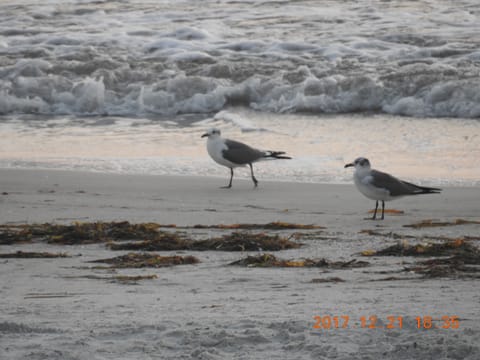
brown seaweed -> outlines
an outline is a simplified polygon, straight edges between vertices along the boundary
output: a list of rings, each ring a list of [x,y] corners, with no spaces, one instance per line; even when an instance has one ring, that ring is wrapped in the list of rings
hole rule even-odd
[[[462,256],[470,256],[474,253],[474,256],[480,256],[480,250],[463,239],[457,239],[440,243],[433,243],[415,244],[411,245],[405,241],[399,242],[396,244],[381,250],[369,250],[361,252],[363,256],[419,256],[426,257],[459,255]]]
[[[17,243],[26,243],[31,242],[32,238],[32,234],[28,231],[26,231],[22,229],[17,229],[5,228],[4,230],[0,230],[0,245],[11,245]]]
[[[250,256],[230,263],[229,265],[252,267],[315,267],[337,269],[345,269],[369,266],[369,263],[364,261],[358,261],[355,259],[346,262],[340,261],[329,261],[325,259],[311,259],[289,260],[280,259],[271,254],[265,253],[260,255]]]
[[[177,255],[171,256],[163,256],[155,254],[141,253],[130,253],[128,254],[116,257],[90,261],[93,263],[105,263],[110,264],[112,268],[138,268],[151,267],[156,268],[167,267],[177,265],[195,264],[200,262],[195,256],[181,256]]]
[[[314,229],[324,229],[324,227],[316,225],[310,224],[297,224],[285,222],[272,222],[264,224],[244,224],[246,223],[223,225],[225,224],[213,225],[194,225],[193,228],[200,229],[241,229],[245,230],[252,229],[278,230],[299,229],[305,230]]]
[[[438,243],[431,243],[410,245],[406,242],[401,242],[397,244],[378,251],[370,250],[362,252],[363,256],[403,256],[426,257],[431,257],[431,259],[421,261],[410,267],[406,267],[403,271],[419,274],[424,278],[428,278],[451,277],[455,278],[459,277],[480,278],[476,273],[480,272],[480,249],[474,246],[463,238],[461,238]]]
[[[310,281],[312,283],[333,283],[344,282],[346,281],[338,277],[330,277],[328,278],[315,278]]]
[[[384,209],[384,213],[392,215],[403,215],[404,213],[404,211],[403,210],[391,209]],[[374,209],[370,210],[367,212],[372,214],[376,212],[376,210]]]
[[[117,243],[112,243],[108,244],[112,250],[131,250],[154,251],[188,250],[203,251],[274,251],[297,248],[303,245],[292,241],[277,235],[268,235],[264,233],[234,232],[221,237],[196,241],[184,238],[175,234],[171,234],[162,238],[139,242]]]
[[[110,242],[106,245],[112,250],[149,251],[169,251],[186,250],[191,248],[191,244],[195,241],[184,237],[177,233],[163,232],[159,232],[155,238],[147,240],[142,241],[124,242],[121,243],[117,242]]]
[[[140,281],[145,280],[157,279],[159,277],[155,274],[150,274],[146,275],[125,275],[103,276],[93,275],[75,276],[71,276],[67,278],[79,278],[97,280],[101,280],[111,282],[116,282],[124,284],[136,284]]]
[[[437,221],[430,219],[426,220],[423,220],[417,223],[411,224],[403,225],[404,227],[417,228],[436,227],[453,226],[471,224],[480,224],[480,221],[467,220],[461,219],[457,219],[453,221],[449,222],[450,221]]]
[[[14,253],[0,253],[0,258],[60,258],[71,257],[71,256],[64,253],[60,253],[38,252],[28,252],[18,251]]]
[[[160,228],[165,227],[176,227],[173,225],[162,225],[155,223],[146,223],[132,224],[126,221],[120,222],[96,222],[90,223],[76,222],[70,225],[50,224],[51,223],[27,225],[17,225],[13,226],[5,225],[0,226],[0,244],[10,244],[22,242],[28,242],[33,240],[46,241],[50,243],[68,245],[97,243],[102,242],[141,239],[156,239],[161,233]]]
[[[421,275],[425,278],[441,278],[445,277],[456,278],[476,278],[480,279],[480,262],[478,257],[471,259],[466,259],[462,256],[454,256],[447,258],[430,260],[422,262],[412,267],[405,268],[405,271],[409,272],[413,272]],[[469,261],[476,266],[469,266]]]
[[[214,238],[195,242],[192,250],[210,250],[233,251],[275,251],[298,248],[302,246],[302,244],[291,241],[278,235],[268,235],[264,233],[235,232],[225,235],[219,238]]]

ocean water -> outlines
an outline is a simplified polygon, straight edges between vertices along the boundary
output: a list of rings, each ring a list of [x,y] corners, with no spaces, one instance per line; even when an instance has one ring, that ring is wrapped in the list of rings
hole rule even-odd
[[[359,156],[368,156],[374,166],[411,180],[431,184],[480,185],[480,3],[476,0],[358,1],[146,1],[73,1],[47,0],[40,2],[16,0],[0,2],[0,167],[69,169],[129,173],[229,176],[227,170],[216,165],[209,159],[200,136],[208,127],[219,126],[225,135],[264,149],[285,150],[294,157],[293,161],[271,162],[255,166],[259,178],[315,182],[347,182],[352,178],[342,165]],[[248,171],[239,170],[239,176],[248,178]]]

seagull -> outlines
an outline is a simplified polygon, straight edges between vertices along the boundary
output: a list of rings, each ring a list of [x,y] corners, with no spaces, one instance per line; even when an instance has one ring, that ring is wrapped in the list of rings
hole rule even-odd
[[[352,163],[347,164],[343,167],[355,167],[354,177],[354,182],[357,188],[362,194],[368,198],[376,201],[376,205],[372,220],[376,219],[377,210],[379,201],[382,200],[382,212],[381,219],[384,220],[384,213],[385,201],[393,200],[404,196],[411,195],[427,194],[440,193],[441,189],[420,186],[398,179],[389,174],[372,169],[369,160],[363,157],[359,157]]]
[[[222,138],[220,130],[216,128],[210,128],[202,137],[207,137],[207,150],[212,159],[219,164],[230,168],[230,172],[231,174],[229,184],[222,188],[231,188],[234,173],[233,168],[249,165],[251,172],[251,177],[255,187],[257,187],[258,182],[254,175],[252,163],[263,160],[282,159],[292,159],[288,156],[284,156],[285,152],[279,151],[264,151],[253,148],[243,143],[236,141]]]

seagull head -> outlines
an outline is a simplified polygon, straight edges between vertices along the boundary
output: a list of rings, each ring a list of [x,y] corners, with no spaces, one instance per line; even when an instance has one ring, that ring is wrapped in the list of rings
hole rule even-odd
[[[204,138],[202,137],[214,138],[219,137],[221,134],[220,130],[216,128],[210,128],[211,129],[207,129],[209,130],[200,137]]]
[[[371,166],[369,160],[366,158],[362,157],[358,157],[353,163],[349,163],[344,166],[344,168],[351,167],[355,167],[356,170],[361,170],[361,169],[365,170],[369,170]]]

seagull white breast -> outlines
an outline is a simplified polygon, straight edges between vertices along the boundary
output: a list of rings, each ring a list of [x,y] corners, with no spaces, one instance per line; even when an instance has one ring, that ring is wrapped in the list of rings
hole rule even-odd
[[[240,167],[241,165],[236,164],[229,161],[223,157],[223,151],[229,149],[225,143],[223,138],[218,137],[216,138],[209,138],[207,141],[207,150],[212,159],[219,164],[231,168]]]

